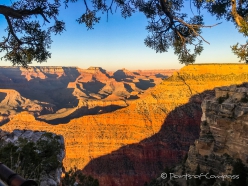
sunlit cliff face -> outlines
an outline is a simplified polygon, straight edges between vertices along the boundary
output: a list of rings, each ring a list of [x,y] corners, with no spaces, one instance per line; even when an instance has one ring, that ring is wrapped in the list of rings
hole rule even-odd
[[[215,87],[242,83],[248,81],[248,65],[242,64],[211,64],[209,65],[189,65],[184,67],[178,72],[174,72],[173,76],[165,80],[148,93],[146,97],[135,101],[127,107],[108,113],[97,115],[84,116],[76,119],[72,119],[69,123],[53,126],[41,121],[37,121],[26,112],[17,115],[9,122],[0,128],[4,130],[11,131],[15,129],[45,130],[54,133],[63,135],[65,139],[66,155],[64,161],[64,165],[66,169],[76,166],[81,169],[94,160],[100,157],[99,161],[107,161],[106,159],[121,156],[128,157],[128,153],[135,157],[137,154],[140,156],[133,159],[133,171],[122,170],[123,175],[117,173],[121,170],[116,170],[108,174],[104,174],[99,171],[93,170],[89,168],[87,173],[94,175],[94,177],[99,179],[100,183],[118,185],[124,184],[124,179],[129,177],[129,183],[134,186],[136,182],[140,183],[151,178],[151,172],[159,173],[158,168],[151,166],[154,160],[161,162],[161,170],[171,160],[167,158],[172,158],[174,163],[178,162],[183,155],[187,152],[189,146],[197,137],[197,130],[199,133],[201,110],[195,110],[192,106],[192,117],[197,117],[197,119],[192,118],[187,124],[191,128],[183,135],[184,128],[180,129],[180,125],[186,127],[183,113],[181,119],[177,122],[168,124],[170,132],[177,132],[178,136],[182,136],[186,138],[178,138],[175,142],[181,145],[183,144],[183,148],[170,145],[171,142],[168,137],[164,142],[162,136],[169,136],[165,133],[167,116],[177,108],[189,102],[190,97],[195,96],[194,102],[200,106],[202,100],[201,93],[207,90],[211,90]],[[132,144],[140,144],[142,140],[151,140],[150,146],[145,152],[141,149],[146,147],[141,145],[138,151],[143,153],[134,153]],[[142,168],[138,165],[135,165],[135,160],[145,158],[145,161],[150,162],[151,168]],[[163,135],[157,138],[162,141],[157,141],[152,137],[159,133],[160,135],[163,128]],[[187,136],[191,136],[191,130],[196,138],[190,138],[189,142],[181,140],[188,140]],[[157,144],[162,144],[161,149],[154,145],[151,145],[153,142]],[[178,118],[176,113],[173,113],[175,120]],[[101,160],[102,155],[106,155],[105,160]],[[119,150],[123,147],[129,150]],[[158,153],[164,153],[161,157]],[[104,170],[104,166],[98,169]],[[188,115],[185,119],[190,118]],[[166,161],[164,156],[167,156]],[[149,170],[149,173],[144,172]]]

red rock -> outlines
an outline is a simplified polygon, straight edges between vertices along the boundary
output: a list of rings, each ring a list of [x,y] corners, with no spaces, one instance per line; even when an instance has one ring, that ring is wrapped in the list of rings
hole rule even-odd
[[[200,104],[202,99],[206,96],[212,93],[205,90],[210,90],[217,86],[222,86],[241,83],[248,80],[248,65],[244,64],[230,64],[216,65],[213,64],[209,65],[189,65],[181,69],[179,73],[176,73],[149,92],[145,98],[133,102],[127,107],[111,113],[81,117],[77,119],[73,119],[69,123],[53,126],[37,121],[35,122],[23,121],[20,115],[18,120],[13,120],[0,128],[10,131],[16,128],[22,129],[41,130],[51,131],[64,136],[66,148],[66,156],[64,163],[67,170],[74,165],[83,170],[84,173],[92,175],[100,180],[101,185],[141,185],[146,181],[160,174],[165,166],[171,165],[179,162],[188,150],[190,144],[198,137],[201,113]]]

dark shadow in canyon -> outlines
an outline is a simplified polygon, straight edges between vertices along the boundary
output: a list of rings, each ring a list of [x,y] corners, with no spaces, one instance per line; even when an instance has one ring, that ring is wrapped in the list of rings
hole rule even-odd
[[[139,96],[135,95],[131,95],[126,99],[129,100],[135,100],[141,98]]]
[[[156,86],[154,85],[156,84],[150,81],[152,80],[145,80],[139,79],[139,82],[135,83],[136,87],[143,90],[147,90],[148,88]]]
[[[166,167],[174,166],[176,164],[182,161],[189,149],[189,146],[193,144],[195,140],[199,137],[201,116],[202,116],[201,103],[204,98],[210,95],[214,95],[214,91],[205,91],[200,94],[192,96],[187,104],[177,107],[168,114],[159,132],[150,137],[143,140],[138,143],[124,146],[111,153],[92,160],[86,165],[82,171],[86,174],[91,175],[99,180],[104,185],[128,185],[133,186],[140,185],[144,185],[145,182],[157,177],[161,174]]]
[[[115,80],[119,82],[126,78],[134,79],[134,76],[128,75],[122,70],[116,70],[118,71],[114,72],[113,76]]]
[[[1,116],[5,119],[2,119],[1,123],[0,121],[0,126],[1,126],[9,122],[11,120],[7,117],[9,116],[5,114],[1,114]]]
[[[100,71],[101,72],[107,76],[108,78],[112,78],[111,77],[107,72],[106,70],[100,67],[99,69]]]
[[[82,83],[85,90],[87,94],[92,93],[93,93],[97,94],[106,84],[96,80],[94,81],[89,82],[85,83]]]
[[[54,104],[59,108],[77,106],[78,101],[74,95],[73,97],[73,89],[68,89],[67,87],[69,82],[74,82],[80,74],[75,67],[61,67],[65,74],[60,77],[56,74],[51,74],[43,72],[40,69],[43,67],[36,67],[36,70],[40,70],[46,77],[42,79],[38,77],[31,77],[34,78],[28,81],[22,73],[22,71],[18,68],[0,68],[0,89],[13,89],[17,91],[24,97],[33,100],[37,100]]]
[[[2,102],[5,98],[7,95],[7,93],[1,92],[0,93],[0,102]]]
[[[89,109],[87,108],[89,107],[82,107],[76,110],[72,113],[69,115],[65,117],[53,119],[54,120],[49,120],[38,118],[36,118],[36,120],[43,121],[49,124],[57,125],[58,124],[67,124],[72,119],[79,118],[83,116],[90,115],[103,114],[105,113],[114,111],[125,107],[117,105],[110,105],[108,106],[97,106],[93,108]]]
[[[159,74],[155,74],[156,79],[157,78],[161,78],[163,80],[169,77],[165,75],[164,75],[160,73]]]
[[[133,72],[134,73],[132,74],[139,75],[141,74],[137,72]]]
[[[134,91],[130,85],[126,83],[124,83],[124,87],[130,94],[133,90]]]

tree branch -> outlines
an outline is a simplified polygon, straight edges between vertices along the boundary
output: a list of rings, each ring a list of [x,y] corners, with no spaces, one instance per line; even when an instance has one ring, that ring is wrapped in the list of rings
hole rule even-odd
[[[196,32],[194,28],[198,28],[202,27],[211,28],[217,25],[222,24],[220,23],[216,23],[218,24],[208,26],[202,25],[189,24],[180,19],[176,18],[173,18],[182,24],[186,26],[196,34],[196,36],[200,37],[203,41],[209,44],[211,44],[209,42],[204,39],[201,35]]]
[[[89,10],[86,0],[84,0],[85,8],[86,6],[86,11]]]
[[[2,14],[6,16],[18,19],[22,19],[22,15],[16,10],[12,8],[2,5],[0,5],[0,14]]]
[[[160,3],[162,10],[170,20],[170,24],[169,27],[172,27],[173,23],[173,16],[172,15],[168,10],[166,6],[166,5],[165,1],[167,0],[160,0]]]
[[[170,28],[174,30],[179,36],[183,43],[185,42],[185,38],[183,34],[176,28],[176,25],[173,29],[173,25],[175,25],[175,20],[181,24],[185,26],[192,31],[193,31],[196,36],[199,37],[205,42],[209,44],[211,44],[203,38],[200,34],[196,32],[195,28],[203,28],[201,27],[211,28],[217,25],[222,24],[220,23],[216,23],[218,24],[208,26],[202,25],[189,24],[182,20],[172,15],[170,11],[168,9],[166,4],[166,0],[160,0],[160,3],[162,10],[169,19],[170,21],[168,29],[169,28]],[[166,30],[168,30],[167,28]]]
[[[23,10],[17,10],[17,12],[18,12],[23,16],[37,15],[41,15],[45,21],[48,21],[46,22],[50,23],[46,17],[45,16],[42,8],[38,7],[32,10],[25,9]]]
[[[7,21],[9,27],[9,31],[12,35],[17,41],[19,44],[22,44],[22,40],[21,42],[18,37],[16,35],[14,31],[10,20],[8,16],[5,16],[5,18]]]
[[[42,8],[38,7],[32,10],[25,9],[21,10],[16,10],[10,7],[4,6],[5,5],[0,5],[0,14],[3,14],[5,16],[17,19],[23,19],[23,17],[33,15],[41,15],[46,22],[50,23],[48,19],[45,16]]]
[[[231,8],[231,13],[235,21],[240,28],[242,26],[242,22],[244,22],[244,20],[237,12],[237,7],[236,0],[231,0],[232,10]]]

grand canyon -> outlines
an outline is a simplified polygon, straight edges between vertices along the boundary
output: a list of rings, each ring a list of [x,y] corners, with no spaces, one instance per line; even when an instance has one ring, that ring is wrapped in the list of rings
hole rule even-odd
[[[109,72],[99,67],[91,67],[87,69],[82,69],[75,67],[30,67],[27,69],[16,67],[0,67],[0,92],[1,124],[5,123],[16,114],[22,111],[27,111],[33,115],[38,119],[45,121],[52,124],[66,123],[73,118],[77,118],[84,115],[94,114],[98,114],[115,110],[129,105],[132,101],[145,96],[147,90],[162,82],[162,80],[171,75],[176,70],[161,70],[145,71],[137,70],[132,72],[125,69],[121,69],[114,72]]]
[[[176,165],[182,161],[185,155],[189,153],[187,164],[195,170],[194,164],[198,151],[203,157],[206,150],[207,142],[202,142],[198,146],[194,144],[202,139],[203,133],[211,129],[203,126],[202,122],[207,120],[216,139],[225,133],[223,127],[213,132],[216,124],[209,110],[215,110],[215,115],[219,115],[213,106],[207,105],[206,100],[217,96],[212,105],[216,104],[218,98],[226,96],[229,89],[216,88],[233,85],[239,86],[248,81],[248,64],[212,64],[202,64],[188,65],[178,70],[174,69],[164,70],[142,70],[130,71],[126,69],[121,69],[114,72],[109,72],[99,67],[91,67],[87,69],[82,69],[75,67],[31,67],[27,69],[16,67],[0,67],[0,93],[1,129],[11,133],[14,129],[51,132],[64,137],[65,145],[65,157],[63,161],[63,165],[66,171],[75,166],[86,175],[90,175],[99,180],[100,185],[107,186],[120,186],[124,185],[137,186],[142,185],[159,176],[165,168]],[[247,167],[248,157],[247,151],[239,150],[248,148],[247,133],[241,135],[237,134],[234,139],[238,140],[238,136],[242,136],[242,146],[235,147],[236,141],[231,141],[228,150],[218,151],[219,155],[227,153],[234,158],[240,158]],[[239,120],[248,114],[248,109],[243,105],[241,115],[234,115]],[[246,130],[248,125],[244,122],[242,127]],[[220,125],[225,125],[224,118]],[[222,117],[234,117],[230,115]]]

